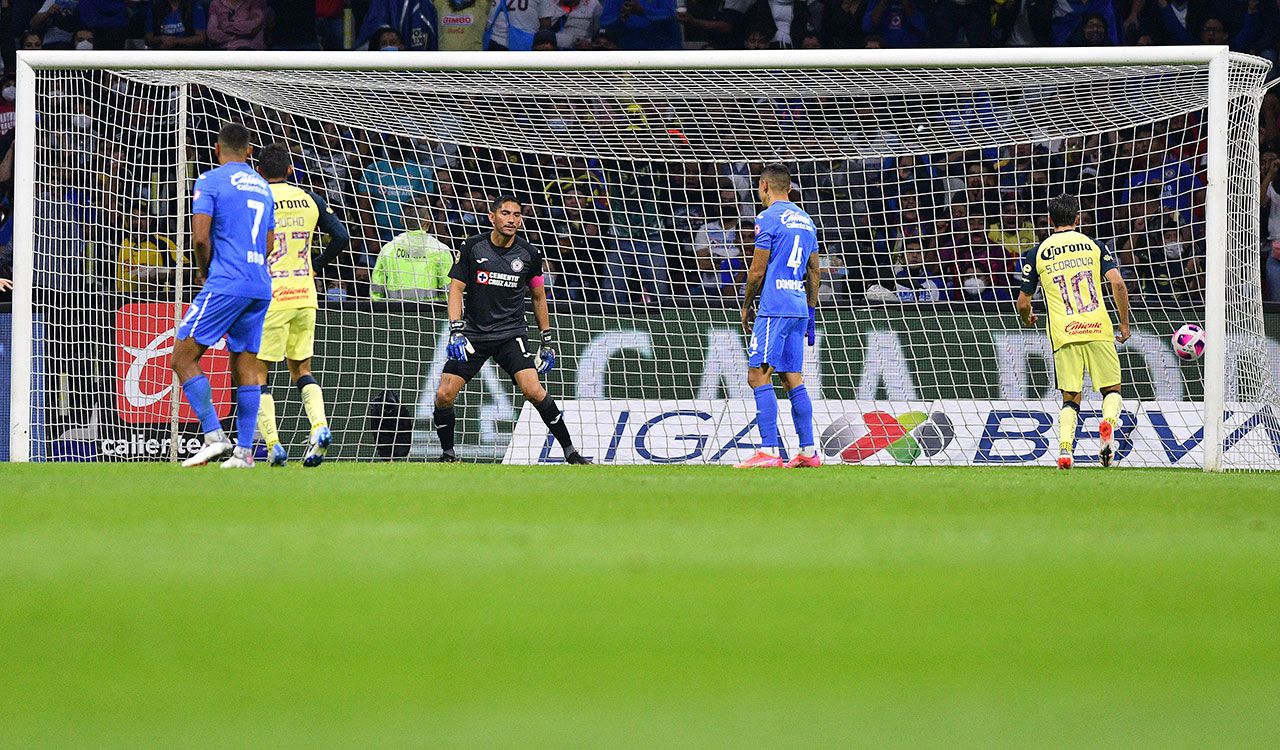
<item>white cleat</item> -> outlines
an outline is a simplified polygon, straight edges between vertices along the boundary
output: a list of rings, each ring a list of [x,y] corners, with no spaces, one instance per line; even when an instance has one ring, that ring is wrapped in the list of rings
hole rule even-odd
[[[215,441],[211,442],[206,440],[202,448],[182,463],[183,468],[202,466],[232,451],[234,446],[230,441]]]
[[[221,464],[221,468],[226,469],[238,469],[253,468],[255,464],[251,449],[236,447],[232,456]]]

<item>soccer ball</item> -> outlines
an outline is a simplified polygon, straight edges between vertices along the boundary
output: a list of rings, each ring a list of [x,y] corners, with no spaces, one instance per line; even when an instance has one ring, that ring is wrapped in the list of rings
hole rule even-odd
[[[1178,357],[1185,360],[1196,360],[1203,355],[1205,348],[1205,332],[1200,326],[1193,324],[1185,324],[1174,333],[1171,340],[1172,346]]]

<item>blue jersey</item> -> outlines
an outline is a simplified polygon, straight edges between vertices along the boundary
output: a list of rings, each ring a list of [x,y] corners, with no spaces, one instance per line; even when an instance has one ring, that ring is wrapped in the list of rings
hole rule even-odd
[[[253,299],[272,299],[272,284],[266,264],[266,238],[275,226],[273,197],[265,180],[244,162],[231,162],[199,175],[193,195],[193,213],[212,216],[210,266],[204,289],[217,293]]]
[[[760,296],[758,316],[808,318],[808,308],[805,281],[810,256],[818,250],[818,245],[815,226],[809,215],[790,201],[776,201],[757,216],[755,227],[755,246],[770,252],[764,283]]]

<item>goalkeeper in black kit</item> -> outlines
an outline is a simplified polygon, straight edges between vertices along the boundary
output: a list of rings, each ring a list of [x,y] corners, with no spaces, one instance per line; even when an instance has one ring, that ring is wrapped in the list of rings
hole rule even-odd
[[[442,448],[441,462],[456,462],[454,403],[461,389],[491,357],[510,376],[536,410],[562,448],[567,464],[590,464],[574,447],[560,409],[540,383],[538,375],[551,371],[555,361],[543,275],[543,255],[517,236],[523,222],[522,205],[515,197],[501,196],[491,206],[492,231],[466,239],[449,275],[448,309],[450,328],[446,363],[435,397],[434,420]],[[535,320],[541,332],[541,345],[536,352],[529,346],[525,316],[526,295],[531,295]]]

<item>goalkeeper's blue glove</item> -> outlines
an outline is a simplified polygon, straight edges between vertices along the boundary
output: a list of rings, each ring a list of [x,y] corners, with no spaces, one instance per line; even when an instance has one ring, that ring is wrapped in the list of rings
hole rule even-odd
[[[555,361],[555,353],[551,345],[552,337],[552,330],[543,330],[541,334],[542,343],[536,357],[535,371],[540,375],[547,373],[554,367]]]
[[[449,360],[464,362],[468,360],[467,353],[474,350],[463,332],[464,325],[463,321],[450,321],[450,333],[446,350],[447,356]]]
[[[808,346],[814,346],[816,343],[816,307],[808,307],[808,319],[806,332]]]

